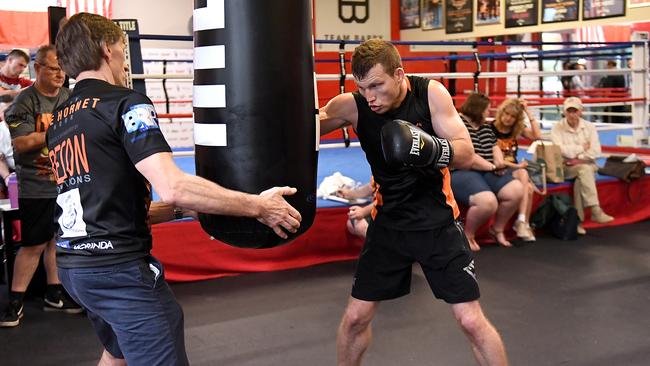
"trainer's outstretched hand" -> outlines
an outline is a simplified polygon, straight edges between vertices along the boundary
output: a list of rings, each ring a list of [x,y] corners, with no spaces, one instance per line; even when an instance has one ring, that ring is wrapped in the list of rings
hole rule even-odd
[[[274,187],[259,194],[260,200],[260,212],[257,220],[273,229],[277,235],[284,239],[288,237],[284,230],[295,233],[299,227],[302,219],[300,213],[293,207],[287,203],[283,197],[285,195],[292,195],[296,193],[298,189],[284,186],[286,187]]]

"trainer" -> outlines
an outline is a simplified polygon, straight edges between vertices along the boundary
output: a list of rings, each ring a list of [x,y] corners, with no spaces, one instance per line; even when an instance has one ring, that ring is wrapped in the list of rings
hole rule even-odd
[[[226,189],[205,179],[183,173],[173,162],[171,151],[160,130],[152,102],[146,96],[126,88],[125,40],[121,29],[111,21],[99,15],[80,13],[70,18],[61,28],[56,43],[60,65],[77,83],[68,101],[55,110],[53,123],[47,134],[49,157],[56,180],[58,192],[56,215],[59,225],[57,248],[57,260],[61,281],[74,299],[85,308],[105,349],[100,360],[100,365],[188,365],[185,348],[182,310],[164,279],[163,266],[150,254],[153,239],[146,222],[151,193],[150,182],[165,203],[205,213],[253,217],[272,228],[281,237],[287,236],[284,230],[295,232],[300,225],[301,215],[284,200],[283,196],[295,193],[294,187],[273,188],[256,196]],[[178,251],[182,254],[184,243],[178,243]]]

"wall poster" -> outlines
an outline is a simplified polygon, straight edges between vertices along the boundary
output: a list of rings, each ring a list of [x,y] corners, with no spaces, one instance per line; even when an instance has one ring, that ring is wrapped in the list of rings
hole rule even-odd
[[[420,28],[420,7],[419,0],[400,0],[400,29]]]
[[[625,16],[625,2],[621,0],[583,0],[584,2],[582,17],[583,20],[599,19],[604,18],[620,16]]]
[[[422,30],[427,30],[438,29],[442,28],[443,24],[443,0],[421,0],[421,8],[420,12],[421,20],[421,26]]]
[[[445,26],[446,34],[470,32],[473,30],[473,3],[469,0],[446,0],[445,14],[446,14]]]
[[[493,24],[497,24],[501,22],[501,0],[478,0],[477,5],[477,12],[475,21],[476,25]]]
[[[505,28],[512,28],[537,25],[538,23],[538,18],[539,0],[505,0]]]
[[[542,23],[550,23],[572,21],[578,21],[578,16],[579,0],[542,0]]]

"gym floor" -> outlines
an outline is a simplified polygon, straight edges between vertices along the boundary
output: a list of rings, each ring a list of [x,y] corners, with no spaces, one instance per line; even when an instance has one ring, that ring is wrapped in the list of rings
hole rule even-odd
[[[512,365],[578,365],[582,366],[647,365],[650,352],[650,317],[647,312],[650,301],[650,220],[632,225],[590,230],[587,236],[566,243],[541,234],[536,243],[512,249],[487,246],[476,255],[484,311],[503,335]],[[185,312],[186,344],[192,365],[335,365],[335,331],[348,296],[355,262],[340,262],[303,269],[245,275],[201,282],[176,284],[172,286]],[[419,267],[415,266],[411,295],[383,303],[374,322],[374,339],[365,359],[365,365],[473,365],[474,361],[464,336],[456,325],[446,304],[433,300]],[[0,357],[2,365],[95,365],[102,349],[85,316],[42,312],[40,300],[33,299],[26,302],[25,316],[20,326],[12,329],[0,329]],[[6,286],[0,286],[0,305],[7,304]]]

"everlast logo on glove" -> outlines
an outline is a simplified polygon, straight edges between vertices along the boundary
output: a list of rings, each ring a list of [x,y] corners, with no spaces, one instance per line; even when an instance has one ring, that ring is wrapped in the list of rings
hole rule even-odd
[[[441,168],[449,166],[451,162],[451,147],[448,140],[444,139],[440,139],[441,145],[440,144],[441,149],[441,153],[437,163],[437,166]]]
[[[420,133],[419,131],[413,128],[409,128],[412,135],[412,144],[410,152],[411,156],[412,155],[420,156],[420,151],[423,146],[423,143],[421,142]]]
[[[438,138],[429,134],[408,122],[401,120],[395,120],[386,123],[382,128],[381,133],[381,141],[384,157],[387,163],[391,165],[398,165],[420,167],[427,167],[432,165],[439,169],[447,167],[451,162],[453,158],[453,149],[448,140]]]

